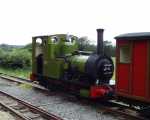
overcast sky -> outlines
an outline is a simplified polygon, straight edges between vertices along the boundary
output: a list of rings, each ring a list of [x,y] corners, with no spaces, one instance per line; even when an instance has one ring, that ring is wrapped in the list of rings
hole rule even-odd
[[[96,41],[96,28],[105,28],[104,40],[116,41],[112,38],[117,35],[122,33],[131,32],[150,31],[150,0],[0,0],[0,43],[14,44],[21,45],[31,42],[32,36],[50,34],[62,33],[66,33],[73,34],[79,36],[88,36],[91,40]]]

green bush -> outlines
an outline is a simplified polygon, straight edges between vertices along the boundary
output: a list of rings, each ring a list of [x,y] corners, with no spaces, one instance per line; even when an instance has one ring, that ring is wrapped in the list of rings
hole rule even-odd
[[[18,49],[14,49],[10,52],[2,51],[4,50],[0,49],[0,66],[4,67],[5,68],[15,68],[13,69],[22,68],[26,68],[31,67],[31,51],[30,53],[27,49],[23,49],[17,48]]]

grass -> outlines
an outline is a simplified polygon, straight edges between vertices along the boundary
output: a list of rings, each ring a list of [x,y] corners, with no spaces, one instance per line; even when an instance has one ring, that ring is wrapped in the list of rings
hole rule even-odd
[[[0,67],[0,73],[5,73],[6,74],[15,76],[25,78],[29,78],[29,76],[31,72],[31,70],[29,69],[16,69],[4,68]]]

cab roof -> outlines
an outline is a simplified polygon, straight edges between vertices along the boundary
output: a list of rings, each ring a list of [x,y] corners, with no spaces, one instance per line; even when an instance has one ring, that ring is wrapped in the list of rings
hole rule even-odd
[[[122,34],[118,36],[115,37],[116,40],[150,40],[150,32],[140,32],[136,33],[130,33]]]
[[[36,39],[37,38],[44,38],[56,36],[59,37],[64,37],[68,35],[68,34],[55,34],[53,35],[46,35],[36,36],[32,37]],[[75,37],[77,36],[71,35],[69,33],[69,36]]]

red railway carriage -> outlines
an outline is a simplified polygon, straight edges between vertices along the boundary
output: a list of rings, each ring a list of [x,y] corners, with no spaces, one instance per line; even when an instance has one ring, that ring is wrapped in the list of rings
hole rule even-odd
[[[116,93],[119,97],[124,98],[130,98],[131,101],[134,100],[141,102],[148,103],[150,103],[150,32],[144,32],[140,33],[133,33],[123,34],[116,37],[115,37],[117,45],[116,52],[116,69]]]

